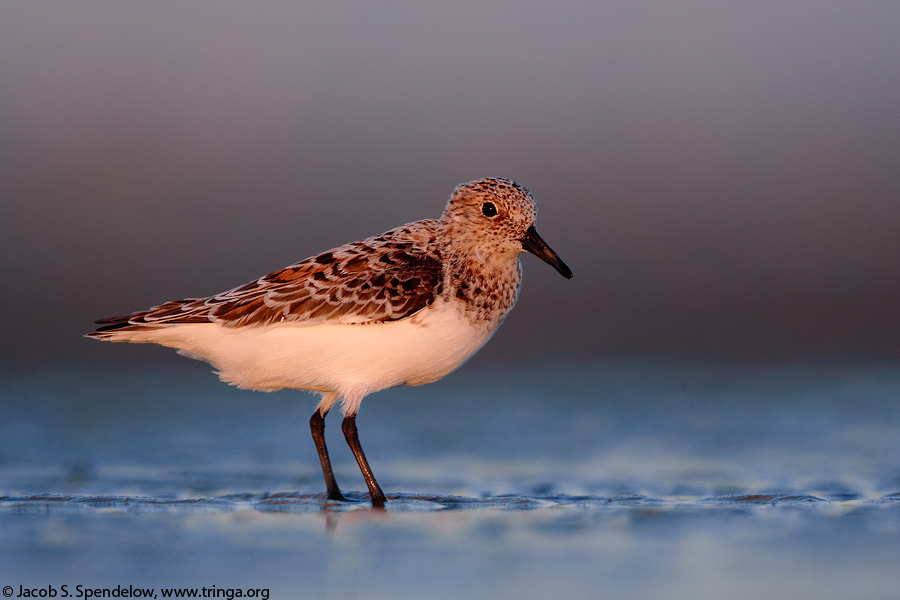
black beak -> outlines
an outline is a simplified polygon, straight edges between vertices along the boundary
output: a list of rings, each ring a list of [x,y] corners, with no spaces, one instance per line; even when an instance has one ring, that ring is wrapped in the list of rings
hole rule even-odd
[[[528,228],[525,236],[521,241],[523,249],[533,254],[552,266],[562,275],[567,278],[572,278],[573,274],[570,269],[539,235],[534,226]]]

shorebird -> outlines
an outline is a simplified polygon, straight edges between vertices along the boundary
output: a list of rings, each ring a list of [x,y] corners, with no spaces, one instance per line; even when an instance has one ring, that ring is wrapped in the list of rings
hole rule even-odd
[[[342,431],[363,475],[373,507],[383,507],[387,500],[374,476],[359,441],[355,417],[364,396],[391,387],[420,385],[437,381],[459,367],[488,341],[516,302],[521,280],[520,254],[525,250],[546,261],[567,279],[573,277],[570,269],[538,234],[535,228],[536,205],[532,194],[522,185],[504,178],[486,178],[459,185],[454,190],[440,219],[413,222],[373,237],[324,252],[246,284],[214,296],[173,301],[146,310],[96,321],[99,327],[87,337],[114,342],[153,343],[178,349],[179,354],[211,363],[222,380],[242,388],[267,391],[289,388],[321,393],[321,399],[309,422],[325,480],[328,500],[345,501],[334,476],[324,436],[325,418],[337,400],[341,400]]]

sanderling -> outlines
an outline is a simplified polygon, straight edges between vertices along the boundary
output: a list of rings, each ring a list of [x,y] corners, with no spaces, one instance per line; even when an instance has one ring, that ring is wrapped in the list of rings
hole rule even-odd
[[[520,252],[529,251],[554,267],[563,277],[572,278],[572,271],[539,236],[534,226],[536,211],[534,198],[525,187],[508,179],[485,178],[457,186],[439,220],[416,221],[367,239],[324,252],[252,282],[214,296],[173,301],[143,311],[96,321],[101,326],[87,337],[116,342],[153,343],[176,348],[180,354],[211,363],[222,380],[242,388],[267,391],[290,388],[321,393],[321,399],[310,421],[330,500],[344,500],[334,476],[324,438],[324,418],[337,400],[341,399],[342,430],[365,478],[373,507],[383,507],[386,499],[370,468],[359,441],[355,419],[362,400],[368,394],[391,387],[420,385],[437,381],[456,369],[488,341],[516,301],[521,279]]]

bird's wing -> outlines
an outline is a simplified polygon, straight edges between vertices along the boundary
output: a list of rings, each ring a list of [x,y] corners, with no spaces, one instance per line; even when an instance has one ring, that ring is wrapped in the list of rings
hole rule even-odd
[[[326,322],[352,324],[381,323],[409,317],[430,304],[440,292],[442,283],[442,263],[433,243],[437,221],[421,221],[403,226],[375,237],[343,246],[307,259],[247,284],[211,297],[172,301],[145,311],[98,321],[97,334],[132,327],[155,327],[186,323],[217,323],[227,327],[268,326],[281,323],[317,324]]]

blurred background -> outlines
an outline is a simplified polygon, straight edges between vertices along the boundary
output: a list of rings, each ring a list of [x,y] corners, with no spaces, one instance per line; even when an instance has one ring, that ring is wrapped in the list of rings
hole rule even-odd
[[[93,319],[138,310],[170,299],[215,294],[323,250],[423,218],[437,218],[454,185],[483,176],[511,177],[530,188],[539,202],[539,231],[576,272],[569,282],[531,256],[524,256],[526,277],[519,305],[494,340],[473,361],[478,364],[557,357],[651,357],[763,363],[828,359],[893,362],[900,357],[900,81],[900,4],[893,2],[569,2],[396,2],[4,2],[0,8],[0,259],[3,366],[19,368],[88,361],[177,361],[169,350],[104,346],[81,338]]]
[[[272,586],[274,598],[568,597],[675,598],[897,598],[900,521],[900,2],[828,0],[585,1],[152,1],[0,1],[0,512],[2,585]],[[299,393],[252,394],[224,386],[204,366],[157,347],[104,344],[82,338],[95,320],[176,299],[216,294],[329,248],[440,213],[455,184],[486,176],[510,177],[530,188],[539,202],[538,230],[576,273],[570,281],[527,254],[520,302],[491,342],[461,371],[426,388],[388,390],[364,402],[359,434],[390,503],[387,513],[373,513],[360,503],[322,509],[323,480],[306,425],[315,400]],[[327,434],[340,486],[361,500],[365,486],[332,414]]]

